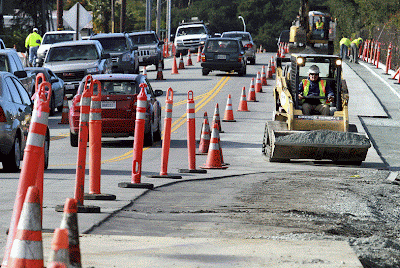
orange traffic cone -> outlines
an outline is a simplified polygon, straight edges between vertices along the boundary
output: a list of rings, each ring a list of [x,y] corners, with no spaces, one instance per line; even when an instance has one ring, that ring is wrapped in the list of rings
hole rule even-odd
[[[219,140],[219,136],[218,125],[215,123],[212,130],[210,144],[205,165],[200,167],[200,168],[207,169],[225,169],[228,167],[222,165],[221,153],[220,149]]]
[[[72,267],[81,267],[81,256],[80,251],[79,234],[77,214],[77,199],[67,198],[64,207],[64,211],[62,220],[60,228],[68,230],[69,252],[69,256],[70,264]]]
[[[178,69],[185,69],[184,65],[184,61],[183,60],[182,54],[180,54],[180,59]]]
[[[160,60],[158,64],[157,75],[156,80],[165,80],[163,77],[162,67],[162,63]]]
[[[53,238],[51,244],[51,251],[49,255],[49,263],[58,262],[63,264],[69,267],[69,253],[68,230],[66,229],[56,228],[54,232]]]
[[[260,72],[257,72],[256,80],[255,91],[256,93],[260,93],[263,92],[262,89],[261,79],[260,76]]]
[[[27,191],[15,236],[12,246],[7,267],[19,267],[42,268],[44,265],[43,256],[42,233],[42,220],[39,189],[35,186],[30,186]]]
[[[254,78],[252,78],[251,81],[250,85],[249,92],[247,99],[247,101],[252,102],[256,102],[255,86],[254,85]]]
[[[178,74],[178,70],[176,60],[176,56],[174,55],[173,63],[172,70],[171,74]]]
[[[146,66],[144,66],[142,72],[143,75],[147,77],[147,73]]]
[[[203,126],[202,127],[202,131],[200,139],[199,149],[197,154],[207,154],[208,152],[210,141],[210,129],[209,125],[208,120],[207,118],[204,118]]]
[[[219,112],[219,104],[217,103],[215,107],[213,118],[213,120],[212,124],[213,126],[215,122],[218,126],[219,133],[220,133],[224,132],[222,130],[220,119]]]
[[[267,78],[272,78],[273,76],[271,65],[271,60],[269,64],[268,63],[267,74]]]
[[[66,96],[64,96],[63,104],[62,115],[61,122],[60,120],[59,124],[69,124],[68,120],[69,108],[68,101]]]
[[[272,55],[271,60],[271,65],[272,73],[274,74],[276,71],[275,65],[275,61]]]
[[[197,62],[201,62],[201,48],[199,45],[197,55]]]
[[[234,118],[232,107],[232,103],[231,96],[232,95],[228,94],[227,102],[225,111],[224,115],[223,122],[236,122],[236,120]]]
[[[236,110],[239,111],[249,111],[248,108],[246,98],[245,87],[243,87],[242,90],[241,96],[238,109]]]
[[[190,50],[188,50],[188,53],[187,66],[191,66],[194,64],[192,62]]]
[[[265,70],[265,66],[263,64],[261,74],[261,82],[263,86],[267,86],[268,85],[267,82],[267,78]]]

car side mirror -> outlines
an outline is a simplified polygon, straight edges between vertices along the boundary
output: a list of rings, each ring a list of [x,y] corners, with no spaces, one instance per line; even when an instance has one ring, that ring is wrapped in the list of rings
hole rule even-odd
[[[154,94],[156,97],[161,96],[163,95],[163,91],[161,90],[156,89],[154,92]]]
[[[27,77],[27,72],[23,70],[21,71],[15,71],[14,74],[17,78],[23,78]]]
[[[57,78],[51,78],[50,81],[51,84],[59,81],[59,79]]]

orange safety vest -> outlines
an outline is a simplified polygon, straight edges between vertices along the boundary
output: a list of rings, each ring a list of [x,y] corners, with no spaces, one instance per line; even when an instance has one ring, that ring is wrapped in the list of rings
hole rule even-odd
[[[310,86],[310,82],[308,79],[304,79],[302,80],[303,86],[303,95],[306,96],[308,95]],[[321,97],[325,97],[326,92],[325,91],[326,85],[326,81],[325,81],[321,79],[318,84],[319,84],[320,94]],[[326,101],[324,99],[320,99],[320,101],[323,105]],[[302,99],[302,103],[303,102],[306,100]]]

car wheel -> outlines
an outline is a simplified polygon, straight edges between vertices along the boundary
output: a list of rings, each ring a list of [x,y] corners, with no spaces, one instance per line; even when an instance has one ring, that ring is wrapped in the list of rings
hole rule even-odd
[[[251,58],[249,61],[251,65],[255,65],[256,61],[256,59],[255,58]]]
[[[55,98],[54,94],[52,94],[50,102],[50,108],[49,106],[50,110],[50,114],[49,112],[50,116],[51,116],[55,114],[55,108],[56,110],[55,104],[56,106],[55,102]]]
[[[246,66],[243,67],[243,68],[239,70],[238,75],[240,76],[244,76],[246,73]]]
[[[153,133],[153,141],[158,142],[156,141],[161,141],[161,121],[158,122],[158,127],[156,131],[154,132]]]
[[[49,156],[50,140],[50,136],[49,131],[47,131],[44,144],[44,169],[48,169],[49,161]]]
[[[9,155],[6,156],[4,161],[3,162],[3,169],[7,171],[14,172],[18,171],[20,169],[21,155],[21,147],[20,138],[17,136],[14,141],[14,143]]]
[[[149,132],[144,134],[144,138],[143,145],[146,147],[151,147],[153,144],[153,132],[152,130],[150,131]]]
[[[77,134],[75,134],[71,132],[70,133],[70,145],[73,147],[78,147],[78,140],[79,136],[78,132]]]
[[[209,74],[210,70],[203,68],[202,70],[202,74],[203,76],[207,76]]]

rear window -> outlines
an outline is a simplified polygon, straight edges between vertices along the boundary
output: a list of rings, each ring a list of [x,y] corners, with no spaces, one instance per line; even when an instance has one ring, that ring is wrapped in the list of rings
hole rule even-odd
[[[115,52],[123,52],[129,50],[129,49],[126,38],[124,37],[111,37],[109,38],[100,38],[98,39],[94,38],[94,39],[99,41],[101,44],[103,48],[106,53]]]
[[[142,35],[131,35],[130,38],[132,40],[133,44],[137,45],[146,44],[155,44],[159,42],[154,34],[144,34]]]
[[[105,81],[100,81],[101,83],[102,91],[102,95],[123,95],[138,94],[140,93],[140,89],[137,82],[134,80],[103,80]],[[78,90],[78,94],[82,94],[84,85],[86,83],[82,82],[81,82]],[[96,95],[98,94],[97,84],[94,84],[93,90],[93,94]]]
[[[239,48],[238,47],[238,42],[233,40],[209,40],[207,43],[205,52],[224,52],[229,53],[238,52]]]
[[[64,33],[62,34],[45,34],[44,38],[43,36],[42,44],[51,44],[68,41],[73,41],[74,39],[74,34],[72,33]]]
[[[70,46],[52,47],[49,51],[47,55],[46,62],[66,61],[81,60],[94,60],[99,58],[99,56],[96,48],[95,45],[76,45],[74,46]]]
[[[225,33],[221,36],[223,37],[234,38],[238,38],[242,40],[243,41],[250,41],[250,36],[249,34],[241,33]]]

